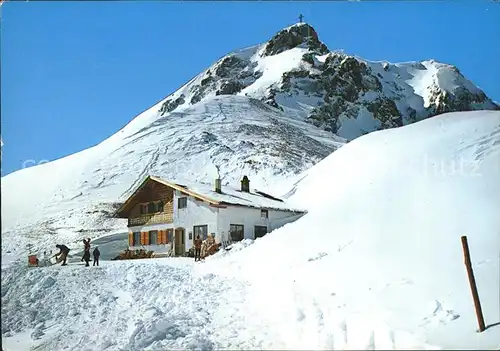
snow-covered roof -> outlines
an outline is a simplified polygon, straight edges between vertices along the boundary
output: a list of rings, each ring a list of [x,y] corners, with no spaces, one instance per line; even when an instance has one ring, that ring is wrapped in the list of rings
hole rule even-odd
[[[150,179],[161,183],[185,193],[202,199],[213,204],[220,205],[233,205],[249,207],[271,209],[296,212],[305,212],[305,210],[289,206],[284,200],[275,197],[269,194],[252,188],[249,192],[245,192],[233,187],[226,185],[221,187],[221,193],[216,192],[214,185],[204,183],[188,182],[178,183],[151,176]]]
[[[306,210],[290,206],[283,200],[275,197],[269,194],[252,188],[249,192],[242,191],[234,187],[225,185],[221,187],[221,193],[215,192],[215,186],[210,184],[184,181],[180,182],[162,179],[154,176],[148,176],[134,191],[122,205],[116,214],[122,213],[131,204],[132,200],[147,183],[151,181],[158,182],[171,188],[209,203],[216,206],[240,206],[302,213],[306,212]]]

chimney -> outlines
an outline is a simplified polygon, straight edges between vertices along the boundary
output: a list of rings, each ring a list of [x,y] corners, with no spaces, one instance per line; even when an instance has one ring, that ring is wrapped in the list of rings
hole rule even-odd
[[[245,175],[241,181],[241,191],[244,192],[250,192],[250,182],[247,176]]]
[[[221,188],[221,180],[222,179],[218,178],[216,179],[215,180],[215,192],[220,193],[218,194],[222,193]]]

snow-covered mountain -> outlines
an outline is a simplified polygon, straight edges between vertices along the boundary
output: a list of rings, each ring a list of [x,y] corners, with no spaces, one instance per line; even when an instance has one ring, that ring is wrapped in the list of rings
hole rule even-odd
[[[51,350],[60,349],[83,350],[201,349],[206,350],[264,349],[372,350],[431,349],[497,349],[500,344],[499,310],[500,194],[500,111],[476,111],[445,114],[401,128],[375,132],[352,141],[308,170],[293,188],[289,201],[309,205],[309,212],[304,217],[269,234],[240,250],[248,241],[236,245],[229,251],[222,251],[200,263],[184,258],[101,262],[101,267],[83,268],[77,258],[66,267],[57,266],[35,269],[19,264],[2,269],[2,346],[7,350]],[[487,329],[481,333],[476,333],[477,323],[464,264],[460,237],[466,234]]]
[[[299,23],[280,31],[266,43],[232,53],[222,58],[208,69],[197,76],[165,100],[160,109],[162,115],[181,107],[198,103],[208,96],[233,94],[256,98],[282,110],[288,116],[297,117],[348,139],[352,139],[375,130],[399,126],[445,112],[498,109],[497,105],[477,87],[463,76],[456,67],[432,60],[392,64],[388,62],[372,62],[337,51],[332,52],[320,41],[314,28],[305,23]]]
[[[232,53],[221,59],[178,90],[136,117],[120,131],[96,146],[52,162],[15,172],[2,178],[2,252],[24,252],[27,242],[38,248],[52,247],[58,239],[70,244],[84,236],[97,237],[112,230],[125,230],[125,221],[109,218],[116,206],[148,174],[181,181],[185,179],[212,183],[216,175],[214,164],[220,164],[223,184],[237,183],[244,174],[249,175],[252,185],[278,195],[285,193],[300,174],[350,140],[371,131],[402,125],[446,111],[498,108],[488,97],[451,66],[431,61],[396,64],[366,61],[340,52],[329,52],[312,27],[306,24],[297,24],[279,32],[266,43]]]

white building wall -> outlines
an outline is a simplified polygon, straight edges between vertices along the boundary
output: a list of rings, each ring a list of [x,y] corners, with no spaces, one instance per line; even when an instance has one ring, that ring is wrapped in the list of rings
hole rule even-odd
[[[185,250],[188,251],[193,245],[194,239],[193,226],[200,225],[208,225],[208,234],[218,232],[217,222],[218,212],[218,208],[211,207],[205,202],[197,200],[190,196],[185,195],[176,190],[174,193],[173,214],[174,222],[169,224],[155,224],[139,226],[129,227],[129,230],[133,232],[147,232],[153,230],[164,230],[169,229],[184,228],[185,232]],[[131,246],[130,249],[133,250],[138,249],[151,250],[157,253],[167,253],[171,248],[172,243],[159,245],[147,245]],[[187,197],[187,207],[180,209],[178,207],[178,199],[182,197]],[[191,240],[189,236],[191,232]]]
[[[194,238],[193,227],[199,225],[208,225],[208,234],[213,233],[217,233],[218,229],[218,208],[210,207],[209,204],[203,201],[199,201],[192,197],[184,195],[178,191],[174,191],[174,222],[175,228],[181,227],[185,229],[185,250],[188,251],[193,246]],[[178,209],[178,199],[181,197],[187,197],[187,208]],[[191,240],[189,237],[189,233],[191,233]]]
[[[194,238],[193,227],[199,225],[208,225],[208,234],[215,234],[215,238],[217,242],[229,241],[230,224],[244,225],[244,238],[255,239],[254,226],[267,226],[268,233],[288,223],[295,221],[303,215],[288,211],[272,210],[268,209],[268,218],[261,218],[261,209],[238,206],[229,206],[225,208],[210,207],[209,204],[203,201],[199,201],[192,197],[185,195],[178,191],[174,191],[173,215],[174,223],[166,224],[158,224],[130,227],[129,230],[135,232],[184,228],[185,232],[185,250],[187,251],[193,246]],[[168,252],[171,248],[171,243],[162,245],[153,245],[130,247],[130,249],[140,249],[151,250],[157,253]],[[180,209],[178,207],[178,199],[182,197],[187,197],[187,207]]]
[[[255,239],[255,235],[254,226],[266,226],[269,232],[280,227],[285,224],[295,220],[299,218],[296,213],[287,211],[272,210],[268,210],[268,219],[261,218],[261,208],[254,208],[234,206],[229,206],[226,208],[221,208],[219,214],[219,241],[225,241],[229,240],[230,224],[240,225],[244,225],[244,239]]]

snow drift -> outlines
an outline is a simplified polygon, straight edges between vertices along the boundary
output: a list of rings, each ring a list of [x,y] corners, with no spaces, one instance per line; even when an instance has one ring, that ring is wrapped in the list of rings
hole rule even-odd
[[[290,193],[290,201],[308,206],[309,214],[302,219],[275,231],[239,253],[213,261],[213,270],[241,276],[268,288],[259,295],[266,298],[261,304],[260,317],[266,316],[279,325],[286,325],[294,313],[284,301],[300,299],[311,312],[299,318],[310,328],[288,333],[294,336],[291,347],[321,348],[356,347],[395,347],[387,330],[380,331],[383,325],[414,333],[419,348],[425,343],[446,348],[494,348],[500,345],[500,325],[491,327],[481,334],[476,333],[477,324],[464,264],[460,236],[467,235],[486,324],[491,325],[500,322],[499,290],[500,224],[500,113],[483,111],[445,114],[406,127],[373,133],[351,142],[309,170]],[[339,340],[334,334],[334,325],[341,326],[358,314],[360,322],[350,327],[365,329],[366,338],[353,334],[361,344],[355,344],[352,338]]]

